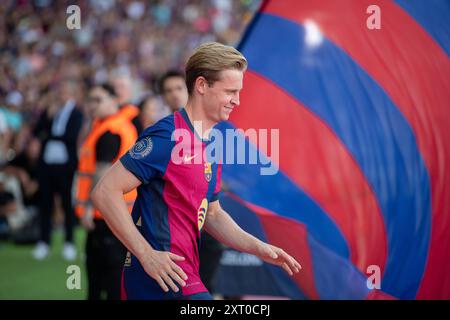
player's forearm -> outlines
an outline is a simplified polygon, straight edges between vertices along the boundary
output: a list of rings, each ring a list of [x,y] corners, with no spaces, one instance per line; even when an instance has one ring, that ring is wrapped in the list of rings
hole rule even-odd
[[[205,223],[205,231],[207,232],[217,240],[222,243],[236,250],[252,254],[256,254],[258,251],[258,247],[264,244],[260,240],[241,229],[229,215],[227,212],[220,208],[213,213],[208,213]]]
[[[101,180],[92,193],[92,201],[95,206],[102,214],[106,222],[112,231],[119,240],[139,259],[153,250],[150,245],[139,232],[134,224],[129,212],[121,191],[109,188]]]

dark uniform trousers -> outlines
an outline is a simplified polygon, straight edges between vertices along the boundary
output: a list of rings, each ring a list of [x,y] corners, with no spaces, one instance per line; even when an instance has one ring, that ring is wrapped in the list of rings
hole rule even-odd
[[[111,300],[120,300],[121,286],[121,279],[122,271],[126,255],[126,249],[121,242],[117,239],[104,221],[99,219],[94,219],[95,229],[88,233],[86,245],[86,261],[88,280],[89,285],[88,292],[88,300],[98,300],[104,298]]]

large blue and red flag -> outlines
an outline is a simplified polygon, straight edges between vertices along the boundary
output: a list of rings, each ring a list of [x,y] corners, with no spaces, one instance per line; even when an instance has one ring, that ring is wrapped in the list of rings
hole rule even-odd
[[[450,23],[450,1],[399,0],[395,1],[367,0],[341,1],[277,0],[265,1],[244,36],[239,48],[249,61],[240,104],[223,128],[279,129],[279,172],[274,175],[261,175],[258,165],[223,165],[223,180],[228,192],[223,203],[238,222],[260,238],[284,248],[302,264],[303,270],[291,279],[281,269],[265,265],[263,274],[275,292],[294,298],[323,299],[361,299],[382,298],[415,299],[450,299],[450,133]],[[381,273],[381,290],[376,290],[367,285],[369,266],[379,266]],[[366,10],[371,4],[379,7],[380,29],[369,29],[366,22],[370,15]],[[263,156],[270,156],[256,139],[248,138],[246,142],[249,148],[257,148]]]

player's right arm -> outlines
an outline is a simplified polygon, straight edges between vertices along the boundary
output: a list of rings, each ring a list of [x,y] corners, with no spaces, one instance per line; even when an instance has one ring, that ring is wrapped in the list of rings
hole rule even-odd
[[[185,286],[186,275],[183,271],[174,261],[181,261],[185,259],[172,253],[154,250],[137,229],[130,215],[125,201],[122,195],[128,192],[139,186],[141,182],[136,176],[126,169],[120,161],[117,161],[105,174],[96,185],[91,195],[94,206],[100,210],[105,220],[109,227],[115,235],[137,258],[146,272],[154,279],[155,279],[164,291],[167,292],[169,287],[177,293],[178,289],[174,282],[178,282],[181,286]]]

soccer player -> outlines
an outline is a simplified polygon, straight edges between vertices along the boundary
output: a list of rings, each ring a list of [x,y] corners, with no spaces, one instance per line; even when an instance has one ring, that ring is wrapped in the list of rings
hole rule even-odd
[[[221,121],[227,120],[233,109],[239,105],[239,94],[242,88],[247,62],[241,53],[234,48],[213,42],[200,45],[188,60],[186,67],[186,82],[189,98],[185,108],[161,120],[143,132],[134,147],[109,169],[97,185],[92,194],[93,203],[99,209],[110,228],[129,250],[122,277],[123,286],[122,297],[126,299],[212,299],[199,276],[199,265],[198,242],[202,228],[219,241],[234,249],[256,255],[264,261],[283,267],[291,275],[301,269],[300,264],[280,248],[263,242],[241,229],[221,207],[218,198],[220,182],[220,164],[208,162],[201,154],[195,153],[195,144],[201,143],[203,149],[208,143],[207,136],[199,136],[198,132],[205,132]],[[139,192],[130,218],[122,195],[137,187]],[[194,150],[191,154],[183,154],[181,163],[176,156],[179,144],[190,144],[185,149]],[[190,136],[177,141],[171,139],[172,133],[183,128]],[[202,130],[194,129],[193,123],[201,122]]]
[[[200,240],[199,255],[200,262],[199,271],[203,283],[210,293],[213,289],[213,280],[220,264],[220,260],[222,256],[223,249],[223,245],[206,232],[202,232]],[[186,104],[189,97],[185,79],[184,73],[176,70],[168,70],[161,78],[159,82],[159,89],[165,103],[170,108],[171,112],[176,112],[183,108]]]

